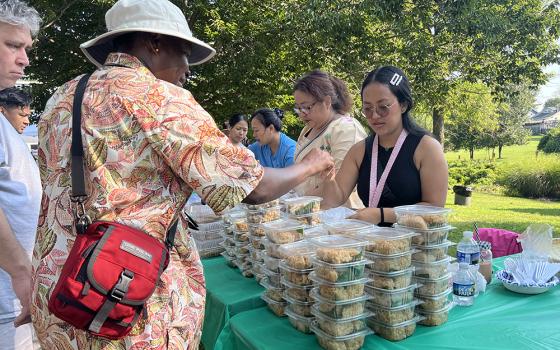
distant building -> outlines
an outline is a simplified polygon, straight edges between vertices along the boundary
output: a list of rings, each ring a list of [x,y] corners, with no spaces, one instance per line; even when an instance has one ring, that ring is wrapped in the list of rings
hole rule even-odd
[[[544,109],[539,113],[530,116],[529,120],[523,126],[531,131],[534,136],[535,135],[543,134],[554,128],[560,124],[560,112],[557,108],[553,107],[549,107]]]

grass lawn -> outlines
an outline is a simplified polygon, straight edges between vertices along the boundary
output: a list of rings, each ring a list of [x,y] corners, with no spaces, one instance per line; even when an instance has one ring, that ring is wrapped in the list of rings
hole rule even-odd
[[[451,190],[448,194],[446,206],[453,210],[450,221],[457,229],[451,232],[449,237],[451,241],[457,242],[461,239],[463,230],[472,230],[475,221],[479,228],[484,227],[502,228],[521,233],[532,223],[547,223],[554,227],[554,237],[560,236],[560,202],[504,196],[505,195],[476,192],[473,193],[472,204],[468,206],[453,205],[454,195]],[[502,153],[503,159],[498,160],[500,167],[509,168],[519,166],[528,162],[554,161],[560,161],[558,156],[540,154],[535,159],[535,153],[540,137],[531,137],[530,141],[525,145],[505,147]],[[446,160],[468,159],[468,151],[460,151],[458,152],[446,152]],[[477,150],[475,154],[475,159],[491,159],[491,153],[486,150]]]

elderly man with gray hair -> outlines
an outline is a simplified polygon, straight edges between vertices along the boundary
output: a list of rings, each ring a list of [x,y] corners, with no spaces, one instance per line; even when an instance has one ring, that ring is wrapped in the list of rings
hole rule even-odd
[[[26,144],[6,116],[0,113],[0,349],[5,350],[17,349],[19,350],[32,349],[32,329],[30,323],[31,266],[30,262],[37,226],[42,190],[38,168]],[[32,36],[38,32],[40,21],[37,11],[19,0],[1,0],[0,5],[0,90],[13,87],[18,79],[23,77],[25,69],[29,64],[26,50],[32,46]]]

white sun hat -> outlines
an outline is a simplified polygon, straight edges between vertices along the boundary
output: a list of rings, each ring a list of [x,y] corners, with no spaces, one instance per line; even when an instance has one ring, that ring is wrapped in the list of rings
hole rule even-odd
[[[166,35],[186,40],[192,44],[192,51],[188,57],[189,65],[197,65],[205,62],[212,58],[216,52],[210,45],[198,39],[194,38],[184,15],[178,7],[167,0],[119,0],[106,12],[105,19],[108,32],[101,35],[80,45],[80,47],[88,59],[97,66],[103,65],[109,53],[114,52],[113,40],[120,35],[131,32],[146,32]]]

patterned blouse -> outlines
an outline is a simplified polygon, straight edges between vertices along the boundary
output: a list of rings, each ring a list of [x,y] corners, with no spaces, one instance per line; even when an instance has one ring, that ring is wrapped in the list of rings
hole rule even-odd
[[[213,119],[195,100],[189,91],[158,79],[133,56],[115,52],[107,58],[106,65],[94,72],[87,85],[82,108],[82,136],[85,152],[86,189],[89,196],[85,206],[92,220],[116,221],[142,230],[163,241],[167,229],[175,217],[180,217],[174,248],[171,253],[171,261],[147,306],[149,321],[140,320],[129,336],[117,341],[94,337],[65,323],[49,313],[47,304],[75,237],[70,199],[71,186],[70,163],[72,104],[78,77],[59,88],[48,102],[39,124],[39,162],[44,192],[33,259],[33,284],[32,319],[39,341],[44,349],[197,349],[201,334],[205,303],[205,283],[200,259],[184,218],[178,214],[193,190],[218,214],[243,200],[258,184],[264,171],[247,148],[235,147],[217,127]]]

